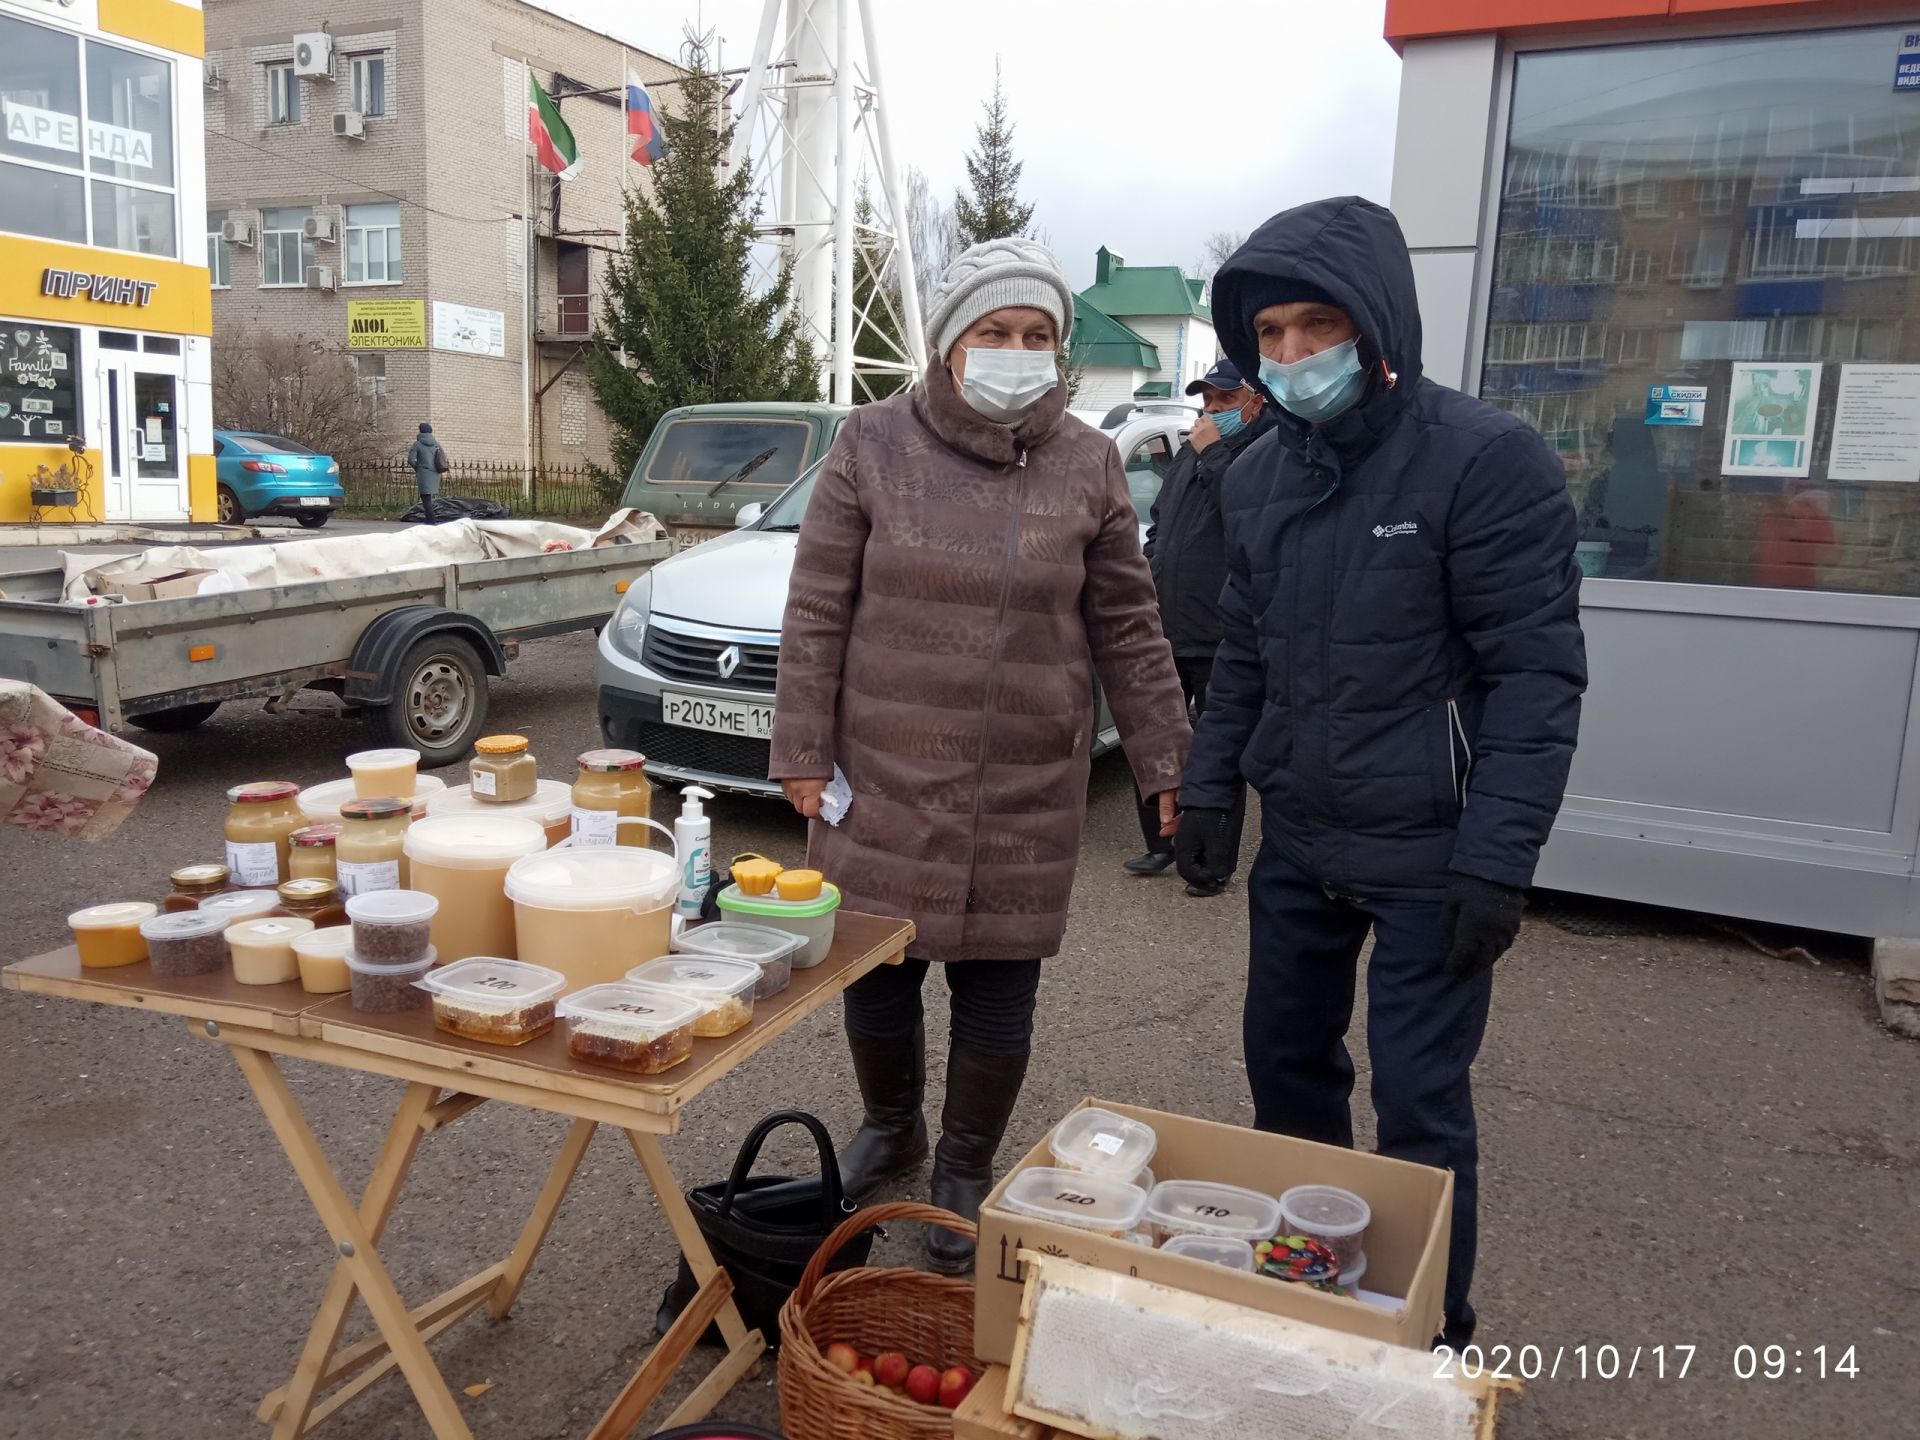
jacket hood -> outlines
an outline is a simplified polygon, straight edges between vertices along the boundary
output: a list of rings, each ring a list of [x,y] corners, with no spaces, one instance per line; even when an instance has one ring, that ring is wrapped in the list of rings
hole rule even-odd
[[[1421,324],[1411,261],[1403,234],[1391,210],[1357,196],[1344,196],[1308,203],[1278,214],[1260,226],[1220,269],[1213,281],[1211,305],[1223,350],[1249,380],[1257,378],[1260,357],[1247,305],[1275,280],[1303,283],[1324,292],[1354,319],[1360,332],[1362,354],[1370,360],[1382,358],[1399,379],[1396,388],[1405,395],[1421,374]]]

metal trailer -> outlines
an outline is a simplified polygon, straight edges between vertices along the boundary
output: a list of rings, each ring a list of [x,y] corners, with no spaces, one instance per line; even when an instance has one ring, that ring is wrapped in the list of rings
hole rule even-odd
[[[0,676],[25,679],[107,729],[188,730],[229,700],[265,699],[268,713],[282,714],[303,690],[330,693],[361,719],[372,746],[402,745],[420,751],[424,767],[455,764],[485,731],[489,676],[501,675],[522,640],[603,626],[629,584],[671,552],[667,542],[400,569],[377,575],[100,606],[61,604],[62,571],[56,568],[0,573]]]

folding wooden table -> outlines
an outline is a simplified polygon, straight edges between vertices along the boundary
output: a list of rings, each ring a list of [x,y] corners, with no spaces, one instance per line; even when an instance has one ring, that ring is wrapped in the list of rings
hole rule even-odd
[[[704,1418],[765,1351],[765,1338],[745,1325],[665,1156],[659,1137],[678,1132],[682,1106],[882,963],[898,963],[915,933],[910,923],[842,912],[828,960],[795,974],[787,991],[755,1005],[753,1024],[722,1039],[695,1039],[693,1057],[661,1076],[639,1077],[575,1061],[565,1052],[564,1025],[520,1048],[491,1046],[437,1030],[427,1008],[394,1015],[360,1014],[345,996],[310,996],[297,985],[239,986],[229,972],[179,979],[156,977],[147,964],[107,970],[83,970],[72,947],[20,962],[0,973],[5,988],[183,1015],[194,1032],[225,1046],[242,1070],[339,1256],[289,1382],[266,1396],[257,1412],[277,1440],[304,1436],[393,1368],[401,1370],[437,1440],[472,1440],[472,1434],[426,1343],[484,1303],[496,1318],[508,1314],[598,1126],[623,1130],[700,1289],[592,1430],[589,1440],[617,1440],[630,1434],[710,1325],[716,1323],[727,1347],[722,1359],[664,1422],[666,1428]],[[573,1120],[509,1256],[410,1310],[376,1249],[422,1140],[490,1100],[566,1116]],[[403,1080],[407,1086],[358,1205],[346,1194],[277,1064],[285,1056]],[[342,1330],[356,1293],[375,1320],[376,1332],[342,1347]]]

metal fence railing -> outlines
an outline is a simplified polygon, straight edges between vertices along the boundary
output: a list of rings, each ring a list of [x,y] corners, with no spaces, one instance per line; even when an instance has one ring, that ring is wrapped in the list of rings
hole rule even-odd
[[[494,500],[506,505],[517,518],[603,519],[615,506],[615,499],[603,491],[593,470],[583,467],[549,465],[535,469],[529,498],[519,464],[458,463],[439,479],[441,495]],[[343,462],[341,482],[347,497],[342,513],[371,518],[396,518],[418,502],[414,471],[402,461]]]

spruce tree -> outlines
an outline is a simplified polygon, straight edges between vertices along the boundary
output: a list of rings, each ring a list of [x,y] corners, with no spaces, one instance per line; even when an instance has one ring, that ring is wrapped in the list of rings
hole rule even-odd
[[[976,148],[965,160],[972,193],[956,193],[955,215],[960,247],[964,248],[985,240],[1027,235],[1034,207],[1020,202],[1017,189],[1024,165],[1013,157],[1012,142],[1015,128],[1010,120],[997,60],[992,100],[983,106],[986,122],[976,127]]]
[[[721,82],[696,48],[695,67],[679,87],[678,103],[656,115],[667,146],[652,168],[652,195],[631,188],[626,194],[622,250],[607,261],[601,323],[586,365],[595,397],[612,424],[615,474],[606,478],[617,493],[662,414],[677,406],[728,401],[816,401],[819,397],[817,363],[803,322],[791,306],[791,271],[785,268],[771,287],[756,294],[749,276],[758,210],[746,164],[722,178],[732,131]]]
[[[857,193],[854,217],[855,252],[853,293],[854,345],[856,356],[895,364],[909,360],[897,316],[900,305],[897,273],[889,263],[888,245],[869,234],[876,217],[867,178],[862,175]],[[896,393],[908,383],[907,375],[856,370],[857,399],[880,400]]]

